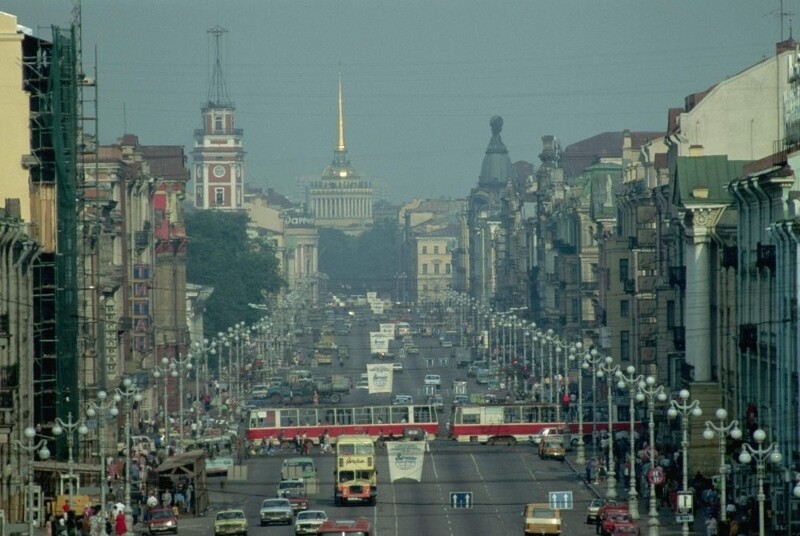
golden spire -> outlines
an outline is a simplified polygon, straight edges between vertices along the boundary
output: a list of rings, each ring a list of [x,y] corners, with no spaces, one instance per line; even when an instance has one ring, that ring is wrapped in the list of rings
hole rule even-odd
[[[343,109],[342,88],[342,83],[341,70],[339,70],[338,83],[338,145],[337,149],[340,151],[345,151],[346,149],[344,131]]]

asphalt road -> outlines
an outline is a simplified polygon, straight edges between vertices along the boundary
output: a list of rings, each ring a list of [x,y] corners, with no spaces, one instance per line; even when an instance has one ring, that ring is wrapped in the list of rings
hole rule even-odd
[[[584,485],[570,463],[539,459],[532,445],[496,446],[454,443],[446,438],[446,425],[452,396],[452,379],[466,377],[466,370],[456,368],[454,359],[449,359],[450,349],[440,347],[437,339],[416,337],[415,341],[420,348],[420,354],[394,359],[404,364],[404,373],[395,374],[393,393],[412,395],[416,403],[423,403],[427,394],[422,382],[425,374],[436,373],[442,375],[442,387],[438,392],[444,396],[445,410],[440,415],[440,438],[430,443],[430,450],[425,456],[422,481],[389,482],[388,456],[382,451],[378,459],[379,481],[378,506],[354,506],[336,507],[333,503],[333,455],[322,455],[316,448],[312,456],[316,459],[319,481],[319,493],[309,496],[311,508],[325,510],[329,517],[344,518],[362,516],[371,520],[376,534],[381,536],[434,535],[441,536],[522,534],[522,506],[528,502],[548,502],[550,492],[572,492],[573,509],[562,510],[562,535],[596,534],[594,526],[585,524],[586,507],[598,491]],[[187,517],[181,520],[181,532],[200,535],[213,534],[213,519],[215,512],[224,507],[243,507],[250,522],[249,535],[294,535],[292,526],[260,527],[258,514],[261,500],[274,496],[280,477],[280,467],[287,454],[274,456],[254,457],[246,460],[247,482],[235,482],[220,478],[210,479],[211,510],[202,517]],[[368,331],[377,329],[377,324],[355,325],[349,335],[337,337],[338,341],[349,346],[351,356],[341,368],[336,362],[330,370],[312,370],[316,376],[328,372],[349,374],[355,381],[370,360]],[[370,394],[365,390],[355,390],[341,405],[390,404],[391,394]],[[452,508],[450,494],[455,492],[470,492],[471,500],[470,508]],[[666,512],[662,516],[662,534],[675,534],[676,527],[667,525],[668,518]],[[486,391],[471,378],[468,386],[471,393]],[[642,533],[646,533],[646,518],[641,521]],[[310,346],[310,341],[301,339],[300,345]]]

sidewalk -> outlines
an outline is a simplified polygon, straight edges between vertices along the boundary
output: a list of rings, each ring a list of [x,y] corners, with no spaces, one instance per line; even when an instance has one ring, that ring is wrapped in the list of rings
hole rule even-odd
[[[670,536],[682,534],[682,524],[676,521],[676,516],[673,510],[659,506],[658,510],[659,520],[659,536]],[[566,457],[566,462],[577,476],[592,493],[596,498],[605,498],[607,490],[606,485],[586,483],[584,477],[584,468],[576,468],[574,448]],[[649,499],[643,499],[639,496],[639,518],[637,522],[643,535],[647,535],[649,528],[648,521]],[[689,534],[706,535],[706,529],[703,520],[695,512],[695,522],[689,526]],[[618,477],[616,486],[617,496],[616,500],[626,502],[628,498],[628,482],[622,482]]]

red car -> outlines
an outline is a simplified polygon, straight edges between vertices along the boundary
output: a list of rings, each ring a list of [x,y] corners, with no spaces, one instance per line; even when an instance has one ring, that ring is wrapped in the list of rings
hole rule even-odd
[[[617,505],[608,503],[601,506],[597,514],[596,521],[596,534],[606,534],[603,530],[603,524],[607,516],[608,516],[612,513],[629,513],[627,505],[621,504]]]
[[[628,511],[609,510],[606,514],[601,527],[601,536],[611,536],[615,533],[616,525],[628,525],[633,524],[633,519]]]
[[[634,535],[638,536],[641,534],[638,526],[634,523],[626,523],[620,522],[615,525],[614,529],[613,536],[623,536]]]

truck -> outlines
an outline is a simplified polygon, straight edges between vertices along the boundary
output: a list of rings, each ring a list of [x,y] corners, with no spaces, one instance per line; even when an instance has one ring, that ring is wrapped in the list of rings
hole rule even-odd
[[[313,402],[315,391],[320,403],[340,403],[343,397],[351,392],[351,382],[347,376],[335,374],[328,377],[302,378],[293,383],[287,380],[277,383],[271,383],[264,398],[268,399],[273,404],[291,403],[296,404],[305,404]]]

